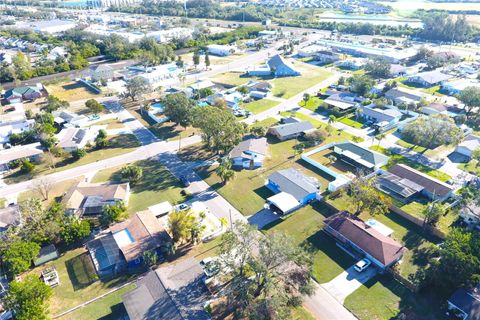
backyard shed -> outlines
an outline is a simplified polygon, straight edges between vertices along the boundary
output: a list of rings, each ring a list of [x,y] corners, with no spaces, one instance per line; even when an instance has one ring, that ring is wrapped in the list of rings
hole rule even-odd
[[[35,260],[34,259],[34,264],[35,266],[39,266],[48,262],[56,259],[59,257],[58,253],[54,244],[49,245],[41,248],[39,254]]]

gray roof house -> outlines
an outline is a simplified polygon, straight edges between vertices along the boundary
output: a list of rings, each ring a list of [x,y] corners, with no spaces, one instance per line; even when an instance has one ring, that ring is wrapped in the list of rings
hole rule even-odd
[[[287,118],[286,123],[270,127],[267,133],[272,135],[276,137],[282,141],[299,137],[307,131],[314,129],[314,126],[308,121],[299,121],[295,119],[294,120],[288,120],[293,118],[291,118]]]
[[[397,104],[414,102],[418,102],[422,99],[424,95],[420,92],[401,87],[396,87],[389,90],[385,93],[385,98],[391,100]]]
[[[379,153],[363,147],[357,144],[350,141],[346,141],[344,142],[338,143],[333,146],[333,150],[339,158],[341,160],[346,162],[355,167],[374,171],[388,163],[389,157]]]
[[[367,106],[363,106],[359,107],[361,111],[360,115],[368,120],[372,120],[379,123],[381,122],[396,123],[401,119],[402,113],[396,108],[392,106],[391,108],[383,107],[377,107],[374,103]]]
[[[229,156],[233,163],[233,166],[248,169],[252,169],[257,168],[262,166],[264,159],[267,154],[268,144],[266,138],[262,137],[263,138],[252,138],[245,140],[241,142],[231,150]]]
[[[338,92],[331,95],[326,99],[324,101],[329,107],[333,108],[337,108],[341,110],[342,111],[346,111],[351,109],[355,107],[357,104],[355,100],[358,96],[352,93],[342,92]]]
[[[5,208],[0,209],[0,236],[2,236],[10,227],[14,227],[20,225],[22,222],[21,214],[20,209],[18,205],[13,205],[15,206],[8,206]]]
[[[379,176],[377,180],[377,188],[390,195],[404,202],[407,202],[420,193],[424,188],[424,187],[406,178],[400,177],[390,172],[386,171]]]
[[[267,64],[274,75],[275,77],[298,76],[302,73],[296,70],[292,63],[280,55],[277,54],[269,59],[267,63]]]
[[[428,87],[440,84],[444,81],[451,79],[452,77],[451,75],[445,74],[437,70],[432,71],[419,73],[415,75],[408,78],[407,81],[411,83],[415,83],[423,86]]]
[[[122,296],[122,300],[130,320],[156,320],[160,319],[177,320],[184,320],[188,319],[205,320],[210,319],[209,315],[204,311],[203,306],[209,297],[207,289],[203,283],[203,270],[195,259],[187,259],[180,262],[159,268],[150,272],[136,282],[137,287],[131,291]]]
[[[480,320],[480,285],[475,286],[477,287],[471,288],[461,288],[455,291],[453,295],[447,300],[448,305],[448,309],[459,315],[460,319],[469,320]]]
[[[480,136],[475,136],[477,135],[469,134],[471,135],[466,136],[464,140],[456,147],[455,151],[471,159],[472,153],[475,150],[480,149]]]

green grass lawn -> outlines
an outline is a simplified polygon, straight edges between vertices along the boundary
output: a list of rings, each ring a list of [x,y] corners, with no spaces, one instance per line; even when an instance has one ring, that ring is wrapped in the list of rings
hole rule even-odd
[[[169,121],[159,124],[154,121],[150,118],[146,112],[142,114],[140,110],[138,109],[130,112],[159,139],[168,141],[177,140],[181,138],[185,138],[198,132],[192,127],[182,128],[184,127],[179,126],[174,123]]]
[[[460,168],[460,169],[476,175],[479,176],[480,176],[480,163],[474,160],[471,160],[471,161],[467,163],[463,163],[457,166]]]
[[[60,281],[60,285],[53,289],[53,295],[50,305],[50,311],[52,315],[58,314],[96,297],[113,289],[114,287],[119,286],[131,280],[133,275],[125,274],[116,278],[106,281],[102,281],[97,279],[92,263],[87,251],[83,248],[73,249],[61,254],[59,258],[46,264],[33,269],[30,273],[40,275],[41,271],[47,267],[54,266],[59,274]]]
[[[316,66],[311,65],[304,63],[299,62],[295,63],[295,68],[302,73],[301,76],[293,77],[277,78],[270,81],[273,85],[273,94],[278,97],[288,99],[307,89],[324,80],[332,76],[332,73],[321,68]]]
[[[309,311],[302,307],[298,307],[298,308],[293,309],[292,314],[292,320],[315,320],[315,318]]]
[[[305,103],[303,100],[298,103],[299,106],[315,112],[317,112],[318,107],[322,104],[323,100],[320,98],[316,96],[311,96],[309,100]]]
[[[245,72],[237,72],[232,71],[220,74],[219,74],[212,78],[212,81],[218,83],[226,85],[235,86],[237,86],[245,84],[250,80],[255,79],[255,77],[253,77],[245,76]]]
[[[385,148],[380,146],[373,146],[369,148],[371,149],[384,154],[390,157],[389,162],[386,167],[387,169],[392,166],[398,163],[404,164],[424,173],[428,175],[441,181],[445,182],[453,178],[445,173],[440,171],[421,164],[405,157],[401,155],[396,154]]]
[[[242,104],[242,107],[247,110],[253,113],[253,114],[257,114],[265,111],[273,107],[274,107],[280,103],[279,101],[270,100],[268,99],[262,99],[251,102]]]
[[[131,214],[144,210],[153,205],[164,201],[168,201],[172,204],[181,203],[187,199],[180,194],[183,187],[180,181],[173,176],[160,162],[153,160],[143,160],[134,163],[143,169],[143,176],[140,182],[131,187],[131,193],[128,204],[127,212]],[[102,171],[99,171],[93,178],[93,182],[104,182],[109,181],[118,182],[122,180],[120,173],[121,168],[113,168]]]
[[[359,129],[363,128],[363,123],[360,121],[354,119],[355,117],[353,114],[351,115],[345,116],[338,118],[338,121],[351,127]]]
[[[127,314],[122,301],[122,295],[134,289],[136,284],[130,284],[98,300],[57,319],[64,320],[90,320],[94,319],[109,320],[114,320],[123,319]]]
[[[121,135],[112,137],[108,139],[109,143],[107,147],[102,149],[96,149],[94,148],[87,152],[85,156],[80,159],[75,161],[69,155],[66,159],[53,157],[52,159],[55,165],[55,169],[50,167],[50,161],[45,160],[50,158],[45,152],[44,157],[46,159],[36,166],[33,174],[29,173],[24,173],[18,170],[16,170],[4,177],[4,181],[8,184],[16,183],[32,179],[34,176],[45,175],[73,168],[94,162],[100,160],[106,159],[128,153],[133,151],[140,146],[140,143],[133,134],[128,134],[126,135]]]
[[[274,118],[266,118],[266,119],[259,121],[256,122],[250,126],[250,128],[257,127],[263,127],[268,128],[277,124],[278,124],[278,120]]]

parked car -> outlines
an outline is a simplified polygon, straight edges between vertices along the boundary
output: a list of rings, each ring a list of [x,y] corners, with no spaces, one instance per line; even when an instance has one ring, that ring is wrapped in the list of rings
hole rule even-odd
[[[358,272],[362,272],[368,268],[371,264],[371,262],[370,260],[365,258],[359,261],[355,264],[354,269]]]
[[[186,176],[180,176],[180,180],[184,186],[185,187],[186,187],[190,186],[190,182]]]
[[[200,265],[203,269],[206,276],[208,278],[212,277],[216,275],[220,272],[220,268],[219,263],[213,258],[209,257],[204,259],[200,262]]]
[[[184,211],[189,209],[191,207],[187,204],[184,203],[177,205],[176,208],[178,211]]]

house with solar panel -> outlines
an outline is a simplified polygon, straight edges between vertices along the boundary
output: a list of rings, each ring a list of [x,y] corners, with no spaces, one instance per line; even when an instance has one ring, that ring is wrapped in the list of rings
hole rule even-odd
[[[106,276],[116,274],[130,268],[134,268],[140,266],[143,261],[143,256],[146,251],[153,251],[159,254],[161,245],[171,241],[170,237],[162,225],[157,219],[153,213],[147,210],[135,214],[131,219],[112,225],[107,232],[92,240],[87,243],[87,248],[91,257],[96,270],[99,276]]]

